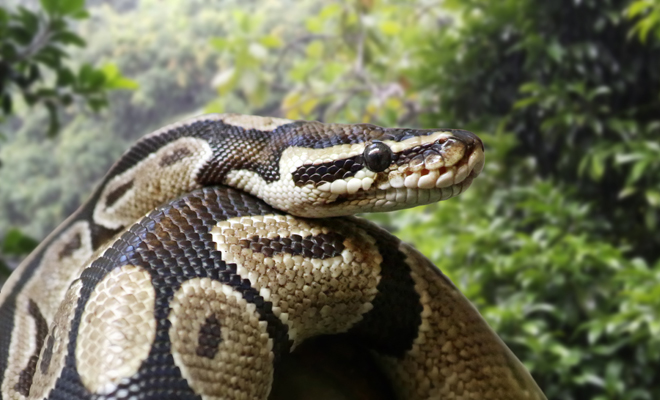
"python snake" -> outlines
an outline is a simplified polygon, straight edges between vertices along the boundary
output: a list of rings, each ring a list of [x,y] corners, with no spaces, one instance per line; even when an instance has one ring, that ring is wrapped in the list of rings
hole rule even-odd
[[[394,210],[447,199],[465,191],[484,166],[483,143],[472,133],[460,130],[383,128],[368,124],[345,125],[230,114],[201,116],[164,127],[142,138],[114,165],[87,202],[48,237],[12,274],[0,293],[0,399],[267,399],[280,359],[310,337],[339,334],[368,349],[400,399],[545,399],[529,373],[452,283],[419,252],[373,224],[349,215],[360,212]]]

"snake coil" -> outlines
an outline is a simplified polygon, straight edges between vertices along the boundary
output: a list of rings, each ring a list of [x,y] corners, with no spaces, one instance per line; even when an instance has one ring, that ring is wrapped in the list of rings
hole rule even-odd
[[[167,126],[142,138],[113,166],[88,201],[58,228],[17,268],[0,292],[0,399],[267,399],[281,358],[306,340],[321,335],[342,335],[368,348],[400,399],[545,399],[530,375],[454,285],[419,252],[371,223],[351,216],[359,212],[394,210],[448,199],[466,190],[484,166],[483,143],[473,134],[460,130],[383,128],[367,124],[342,125],[230,114],[202,116]]]

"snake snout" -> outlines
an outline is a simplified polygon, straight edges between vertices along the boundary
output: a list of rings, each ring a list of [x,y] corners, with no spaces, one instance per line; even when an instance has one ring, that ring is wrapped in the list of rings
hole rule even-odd
[[[483,143],[479,137],[470,131],[456,129],[451,131],[453,137],[462,142],[470,149],[474,147],[481,147],[481,150],[484,151],[484,147]]]

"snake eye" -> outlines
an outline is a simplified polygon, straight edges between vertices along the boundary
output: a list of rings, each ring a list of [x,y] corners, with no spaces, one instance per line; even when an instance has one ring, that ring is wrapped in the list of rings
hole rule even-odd
[[[364,149],[363,157],[369,170],[376,172],[380,172],[389,167],[392,161],[392,151],[387,145],[379,141],[374,141]]]

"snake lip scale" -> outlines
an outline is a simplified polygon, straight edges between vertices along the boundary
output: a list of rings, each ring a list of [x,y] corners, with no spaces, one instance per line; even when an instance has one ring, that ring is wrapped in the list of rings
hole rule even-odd
[[[411,196],[417,195],[420,204],[434,202],[440,200],[445,200],[466,190],[480,173],[484,164],[483,147],[473,147],[470,152],[465,154],[459,161],[452,165],[444,163],[441,155],[430,157],[416,166],[407,165],[390,168],[379,176],[374,179],[374,183],[366,190],[363,184],[355,192],[350,191],[351,180],[347,184],[347,191],[340,193],[339,198],[342,201],[361,200],[375,197],[381,201],[376,206],[386,206],[386,202],[394,202],[398,198],[410,196],[409,189],[419,189],[428,191],[428,193],[415,193]],[[328,182],[318,188],[332,191],[332,187]]]
[[[464,130],[388,128],[367,124],[335,124],[233,114],[209,114],[171,124],[142,137],[115,163],[88,200],[37,247],[12,274],[0,292],[0,399],[267,399],[284,357],[308,339],[337,334],[367,349],[399,399],[546,399],[530,374],[447,277],[418,251],[370,222],[354,217],[354,213],[395,210],[448,199],[465,191],[484,168],[484,147],[478,136]]]

